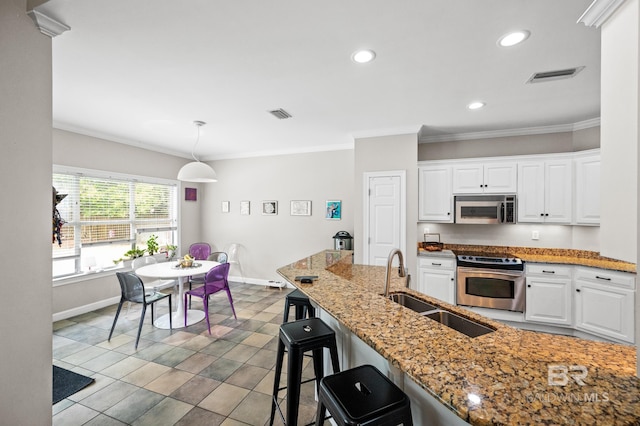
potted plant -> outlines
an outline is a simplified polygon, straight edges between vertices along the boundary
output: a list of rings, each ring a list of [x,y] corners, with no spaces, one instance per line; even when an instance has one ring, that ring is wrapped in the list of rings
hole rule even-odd
[[[125,256],[129,257],[129,259],[133,259],[144,256],[145,250],[139,249],[138,248],[134,246],[134,248],[124,253],[124,257]]]
[[[153,234],[147,239],[146,244],[147,246],[146,251],[147,251],[149,255],[153,256],[155,253],[159,252],[159,246],[157,240],[158,237]]]

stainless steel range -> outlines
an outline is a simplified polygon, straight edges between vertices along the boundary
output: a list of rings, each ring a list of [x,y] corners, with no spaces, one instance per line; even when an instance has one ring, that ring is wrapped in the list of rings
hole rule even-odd
[[[479,254],[457,254],[457,304],[462,305],[524,312],[525,304],[525,284],[524,265],[520,259],[509,255],[499,256],[486,256]]]

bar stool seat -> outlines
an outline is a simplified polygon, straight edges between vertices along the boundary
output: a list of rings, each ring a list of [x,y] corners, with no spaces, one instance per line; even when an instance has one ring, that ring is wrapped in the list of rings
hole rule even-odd
[[[320,381],[324,374],[323,370],[323,354],[324,348],[328,348],[330,353],[333,373],[340,372],[335,332],[319,318],[314,317],[286,323],[280,325],[279,340],[272,398],[272,405],[269,425],[273,425],[276,407],[286,426],[297,426],[301,384],[316,380],[316,390],[319,391]],[[302,381],[302,365],[304,353],[312,350],[315,377],[308,380]],[[288,354],[287,379],[287,386],[280,388],[279,386],[285,349]],[[286,420],[278,404],[278,392],[287,388],[286,403]]]
[[[295,289],[286,296],[284,312],[283,323],[289,322],[289,313],[291,305],[295,307],[295,320],[299,320],[305,318],[310,318],[315,316],[315,309],[310,302],[309,298],[298,289]]]
[[[329,376],[324,377],[321,381],[318,396],[318,406],[315,426],[321,426],[324,421],[325,409],[328,410],[334,421],[340,426],[349,425],[357,425],[368,426],[381,425],[388,426],[401,424],[408,426],[413,425],[412,420],[409,397],[377,369],[370,365],[363,365]]]

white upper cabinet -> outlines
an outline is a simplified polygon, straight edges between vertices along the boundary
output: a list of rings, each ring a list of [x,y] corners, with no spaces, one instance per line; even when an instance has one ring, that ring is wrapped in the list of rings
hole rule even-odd
[[[455,165],[453,168],[453,194],[500,193],[515,193],[517,188],[517,167],[515,162],[477,162]]]
[[[589,155],[577,157],[575,160],[575,172],[576,176],[575,187],[575,224],[600,225],[600,152]]]
[[[453,216],[452,175],[452,167],[448,165],[436,165],[432,166],[425,166],[419,167],[419,221],[446,222],[453,222]]]
[[[560,223],[569,224],[572,220],[572,163],[571,159],[528,161],[518,163],[518,189],[517,193],[518,211],[518,222],[545,223]]]

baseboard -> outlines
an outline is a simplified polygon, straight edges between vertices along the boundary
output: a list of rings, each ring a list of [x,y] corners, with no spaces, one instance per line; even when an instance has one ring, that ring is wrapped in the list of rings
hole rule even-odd
[[[120,299],[120,296],[114,296],[114,297],[74,308],[56,313],[52,314],[52,321],[55,322],[100,309],[118,303]],[[233,283],[242,283],[280,288],[294,288],[290,284],[285,281],[279,281],[253,278],[249,278],[238,276],[229,276],[229,281]]]
[[[279,288],[283,288],[287,287],[290,288],[294,288],[290,284],[284,281],[266,280],[267,279],[252,278],[237,276],[229,276],[228,279],[230,282],[237,283],[241,283],[257,285],[273,287]]]
[[[114,297],[89,304],[77,307],[64,311],[59,312],[52,315],[52,321],[54,322],[62,320],[86,313],[94,311],[111,305],[116,304],[120,301],[120,296],[116,296]]]

